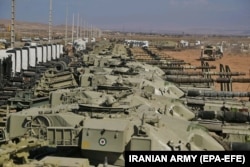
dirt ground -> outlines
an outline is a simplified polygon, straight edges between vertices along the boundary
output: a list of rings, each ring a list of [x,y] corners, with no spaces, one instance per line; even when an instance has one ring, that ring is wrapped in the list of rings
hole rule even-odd
[[[235,54],[224,52],[224,56],[222,58],[215,61],[208,61],[208,62],[210,66],[212,65],[216,66],[216,69],[213,69],[210,71],[219,72],[219,70],[220,64],[229,66],[231,70],[231,72],[242,72],[246,74],[242,76],[233,76],[233,78],[235,77],[246,78],[250,78],[250,53],[239,53]],[[195,66],[200,66],[200,61],[198,61],[200,54],[200,49],[185,49],[187,50],[177,51],[164,51],[165,53],[174,58],[183,60],[188,63]],[[233,91],[248,92],[250,92],[250,83],[233,83]],[[219,84],[215,82],[215,88],[216,90],[220,90]],[[219,76],[214,76],[217,77]]]

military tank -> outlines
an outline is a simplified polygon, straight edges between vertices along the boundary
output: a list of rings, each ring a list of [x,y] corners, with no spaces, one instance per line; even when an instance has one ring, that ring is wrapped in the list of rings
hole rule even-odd
[[[135,150],[190,150],[225,150],[225,148],[209,135],[205,129],[198,124],[182,119],[170,112],[163,114],[155,112],[151,105],[146,104],[137,104],[134,99],[141,97],[135,97],[132,101],[136,103],[127,107],[119,107],[113,103],[103,106],[100,98],[93,98],[100,96],[92,92],[78,91],[61,90],[52,93],[51,107],[42,107],[38,108],[34,107],[9,115],[7,122],[7,126],[1,129],[2,138],[0,142],[14,141],[19,142],[23,137],[30,138],[34,138],[47,141],[49,147],[72,147],[79,148],[82,156],[89,159],[90,163],[95,164],[102,163],[106,156],[109,163],[115,165],[124,166],[124,151]],[[102,95],[104,103],[108,96]],[[120,103],[128,101],[121,98]],[[86,100],[88,100],[88,108],[86,111]],[[64,104],[58,104],[60,99]],[[177,126],[171,126],[178,122]],[[64,103],[70,101],[71,104]],[[95,100],[96,104],[93,103]]]
[[[7,144],[11,142],[22,145],[24,139],[32,139],[47,143],[45,147],[53,150],[53,156],[60,157],[74,158],[74,162],[84,163],[96,166],[107,162],[112,165],[119,166],[124,166],[124,152],[138,150],[144,151],[163,150],[177,151],[188,150],[232,150],[236,148],[231,144],[239,141],[232,134],[228,141],[215,133],[211,134],[209,130],[201,121],[196,119],[196,112],[187,106],[185,92],[180,89],[174,84],[166,81],[161,77],[166,73],[159,68],[145,63],[135,62],[131,58],[126,56],[122,46],[108,45],[104,45],[108,47],[108,54],[98,54],[100,50],[96,53],[92,52],[82,55],[82,59],[78,57],[82,61],[78,67],[71,67],[69,71],[61,73],[49,69],[37,83],[39,91],[43,91],[48,95],[49,99],[49,103],[30,107],[18,112],[10,114],[6,117],[6,124],[0,129],[0,140],[4,148]],[[39,152],[40,144],[27,151],[20,151],[23,153],[37,151],[40,158],[44,158],[38,163],[46,162],[46,157],[52,153],[46,150]],[[14,160],[13,164],[18,161],[17,152],[12,153],[11,151],[6,154],[0,152],[1,158],[7,157],[4,162]],[[24,163],[31,164],[37,160],[35,155],[29,162],[26,154]],[[224,126],[223,131],[230,130],[233,132],[234,125],[230,123],[230,126]],[[67,149],[73,154],[69,155],[62,149]],[[64,84],[72,86],[63,89]],[[86,158],[82,161],[76,158]],[[70,73],[78,74],[73,77]],[[49,88],[44,91],[42,87]],[[58,162],[63,160],[55,158]],[[48,157],[48,161],[54,158]],[[115,48],[116,52],[111,51]],[[71,78],[70,82],[66,79]]]

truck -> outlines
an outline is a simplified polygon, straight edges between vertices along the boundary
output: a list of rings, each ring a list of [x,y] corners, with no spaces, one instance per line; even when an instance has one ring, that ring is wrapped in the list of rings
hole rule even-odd
[[[223,56],[223,50],[222,46],[215,46],[211,45],[207,45],[205,46],[201,46],[201,51],[200,60],[214,61],[218,59],[221,59]]]

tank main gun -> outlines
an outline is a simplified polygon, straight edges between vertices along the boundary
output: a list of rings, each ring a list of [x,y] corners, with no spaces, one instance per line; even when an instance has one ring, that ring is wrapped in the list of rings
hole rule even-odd
[[[170,82],[179,83],[212,83],[213,81],[213,79],[211,78],[199,78],[183,77],[165,77],[166,80]]]
[[[200,96],[205,97],[250,97],[250,92],[236,92],[220,91],[215,91],[199,90],[188,90],[187,92],[187,96],[194,97]]]
[[[196,66],[188,65],[186,66],[168,66],[163,69],[164,72],[171,70],[176,70],[191,69],[195,69],[193,70],[198,69],[216,69],[216,66]]]
[[[171,82],[180,83],[207,83],[211,82],[224,83],[239,82],[237,83],[250,83],[250,78],[218,78],[214,79],[210,78],[202,78],[186,77],[165,77],[166,80]]]
[[[167,59],[153,60],[155,59],[151,60],[152,59],[148,60],[150,59],[145,59],[141,58],[140,61],[148,64],[155,65],[161,65],[174,63],[178,63],[182,64],[180,63],[186,64],[188,63],[184,62],[184,60],[175,59],[171,58]]]
[[[208,71],[210,72],[194,71],[176,71],[168,70],[170,71],[165,71],[165,74],[168,75],[181,75],[192,76],[201,75],[199,76],[208,75],[219,75],[234,76],[246,75],[246,73],[240,72],[216,72]]]
[[[250,83],[250,78],[218,78],[214,80],[216,81],[214,82],[221,83],[229,83],[233,82],[242,83]]]

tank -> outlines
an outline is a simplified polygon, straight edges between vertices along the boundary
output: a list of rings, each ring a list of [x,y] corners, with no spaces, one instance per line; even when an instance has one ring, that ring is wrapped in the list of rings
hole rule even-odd
[[[124,152],[131,150],[142,150],[146,151],[159,150],[191,150],[226,150],[213,137],[209,135],[205,129],[198,124],[193,123],[170,114],[163,114],[157,113],[142,105],[136,109],[136,107],[128,108],[125,110],[117,110],[116,106],[108,107],[101,107],[97,110],[95,105],[89,106],[88,111],[81,108],[81,104],[71,103],[73,104],[61,104],[54,107],[46,108],[37,108],[33,107],[10,115],[7,120],[7,126],[1,130],[2,137],[0,142],[13,141],[20,142],[23,137],[29,138],[33,138],[46,141],[49,147],[63,147],[67,148],[71,147],[80,149],[81,156],[88,159],[94,164],[102,163],[106,156],[110,165],[124,166]],[[61,152],[55,152],[55,156]],[[176,124],[176,126],[171,125]]]
[[[12,99],[13,106],[23,105],[26,99],[29,107],[23,107],[21,111],[7,115],[5,119],[5,125],[0,128],[0,141],[3,147],[9,147],[9,143],[15,143],[14,148],[19,149],[18,143],[22,144],[39,142],[27,149],[16,152],[1,150],[0,163],[16,163],[19,155],[27,161],[21,161],[26,164],[45,163],[56,165],[69,162],[94,166],[107,163],[116,166],[125,166],[124,155],[125,151],[153,151],[164,150],[169,151],[224,150],[234,150],[237,145],[242,147],[247,141],[242,139],[248,135],[244,125],[249,119],[248,115],[235,114],[229,113],[219,116],[212,106],[218,100],[213,97],[214,93],[190,91],[189,95],[174,83],[165,81],[164,78],[165,72],[159,67],[135,61],[126,47],[121,44],[117,44],[106,42],[91,43],[91,49],[86,48],[87,54],[81,52],[74,56],[65,56],[60,60],[43,63],[46,70],[41,73],[41,78],[36,80],[36,85],[32,88],[35,97],[48,97],[48,104],[38,103],[32,104],[32,98],[27,100],[25,94],[19,93],[19,98]],[[222,136],[210,132],[215,131],[204,124],[221,125]],[[194,106],[190,107],[188,101],[194,98],[196,105],[203,104],[203,109],[199,114]],[[162,57],[152,52],[150,57],[154,60]],[[237,94],[220,93],[219,96],[232,96]],[[241,122],[225,122],[225,120],[237,120]],[[243,134],[236,134],[238,129]],[[173,65],[181,67],[178,62]],[[229,137],[223,138],[224,133]],[[222,107],[223,103],[216,105]],[[135,50],[131,51],[135,55]],[[150,62],[155,64],[155,60]],[[223,99],[228,103],[228,99]],[[223,107],[227,107],[226,102]],[[223,120],[223,116],[228,116]]]

